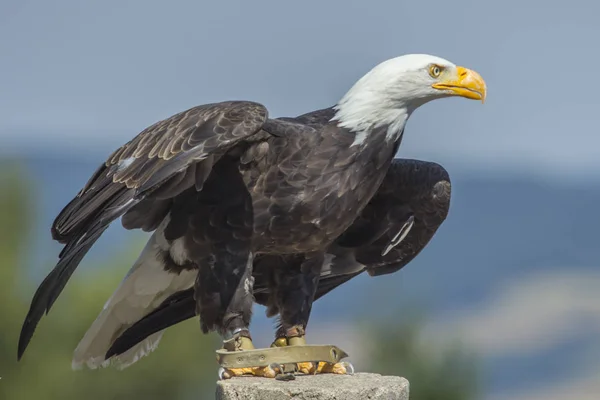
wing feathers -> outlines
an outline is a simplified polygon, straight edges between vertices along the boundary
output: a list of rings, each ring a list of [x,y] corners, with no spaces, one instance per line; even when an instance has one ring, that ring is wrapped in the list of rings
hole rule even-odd
[[[52,238],[66,245],[61,252],[59,262],[39,287],[33,299],[21,332],[18,354],[20,358],[25,350],[43,313],[48,311],[85,255],[111,222],[121,216],[141,202],[152,198],[152,192],[159,190],[162,184],[167,183],[160,193],[160,199],[172,198],[192,185],[201,188],[215,161],[235,144],[259,132],[268,115],[266,108],[257,102],[233,101],[198,106],[158,122],[147,128],[111,155],[104,164],[98,168],[79,194],[59,213],[51,228]],[[150,228],[156,226],[156,219],[163,211],[159,203],[156,209],[151,205],[141,206],[125,221],[125,225]],[[142,223],[144,206],[151,211],[152,223]],[[214,152],[217,156],[201,167],[189,167],[194,163],[209,158]],[[198,168],[201,174],[196,174]]]
[[[43,314],[48,312],[67,282],[70,277],[87,252],[102,233],[104,228],[89,235],[65,256],[58,263],[52,271],[44,280],[34,295],[30,309],[25,319],[21,332],[18,345],[18,359],[21,358],[33,335],[37,325]]]
[[[172,203],[171,199],[155,199],[147,199],[142,201],[131,208],[124,214],[121,220],[123,227],[128,230],[137,229],[141,229],[146,232],[154,231],[159,225],[167,214]]]

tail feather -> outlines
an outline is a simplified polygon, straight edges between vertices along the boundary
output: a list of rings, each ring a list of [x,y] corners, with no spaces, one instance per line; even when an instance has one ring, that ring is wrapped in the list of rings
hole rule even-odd
[[[176,292],[187,289],[193,286],[197,274],[197,270],[183,271],[179,274],[166,271],[160,254],[161,249],[156,235],[163,235],[163,230],[160,226],[152,236],[132,268],[108,301],[98,316],[79,343],[74,353],[72,367],[78,369],[85,365],[91,368],[105,367],[115,363],[120,369],[130,365],[156,348],[162,335],[162,331],[154,334],[132,347],[124,353],[110,357],[108,353],[115,340],[128,328],[160,306],[169,296]]]
[[[153,336],[180,322],[184,321],[196,315],[196,304],[193,289],[180,291],[171,296],[162,303],[160,307],[151,312],[124,331],[113,343],[106,355],[106,359],[116,355],[120,355],[130,351],[137,352],[135,349],[140,343],[151,341]]]
[[[113,364],[117,369],[121,370],[126,368],[137,362],[140,359],[154,351],[158,346],[164,332],[164,330],[151,335],[143,341],[140,342],[125,352],[121,353],[118,358],[115,358],[114,361],[109,360],[104,362],[103,367],[106,367]]]

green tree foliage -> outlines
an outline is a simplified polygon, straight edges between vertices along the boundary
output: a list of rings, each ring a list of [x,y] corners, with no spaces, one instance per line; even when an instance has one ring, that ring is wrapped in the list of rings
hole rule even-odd
[[[373,372],[389,375],[396,375],[405,377],[410,382],[410,400],[474,400],[480,398],[478,383],[478,363],[476,357],[465,350],[459,342],[441,343],[436,345],[423,342],[422,313],[418,314],[413,312],[412,316],[403,316],[404,322],[398,325],[384,323],[368,330],[369,342],[372,343],[369,370]]]
[[[16,355],[18,335],[32,295],[39,278],[33,282],[28,278],[22,257],[27,251],[32,205],[30,201],[33,189],[26,183],[30,181],[12,164],[0,165],[0,290],[0,399],[46,399],[170,399],[184,399],[213,398],[218,367],[214,351],[219,345],[214,336],[201,335],[198,320],[191,320],[172,328],[165,334],[159,347],[154,353],[122,371],[112,368],[75,371],[71,370],[71,357],[73,350],[118,284],[141,249],[141,244],[131,252],[110,259],[95,268],[83,264],[74,276],[48,316],[43,318],[22,361],[17,364]],[[22,294],[24,286],[27,294]]]

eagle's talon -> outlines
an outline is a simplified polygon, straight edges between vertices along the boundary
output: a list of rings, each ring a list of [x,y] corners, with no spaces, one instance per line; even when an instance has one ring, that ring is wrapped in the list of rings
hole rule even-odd
[[[328,373],[344,375],[354,375],[354,368],[352,364],[346,361],[338,363],[330,363],[326,362],[318,363],[318,366],[313,374],[321,374]]]
[[[353,375],[355,371],[352,364],[344,361],[339,363],[317,362],[305,362],[297,363],[297,369],[300,373],[308,375],[325,374],[323,373],[342,374]]]
[[[317,361],[316,364],[317,368],[315,368],[315,372],[313,372],[313,376],[314,375],[318,374],[316,373],[319,372],[319,367],[321,366],[321,362]]]
[[[274,370],[275,371],[280,371],[278,372],[283,373],[284,370],[283,365],[276,363],[271,363],[268,367]]]
[[[314,371],[311,373],[314,375],[316,375],[320,365],[320,362],[319,361],[316,361],[312,363],[315,365]]]
[[[242,376],[251,376],[269,378],[275,378],[279,374],[283,372],[280,366],[276,364],[272,364],[264,367],[257,367],[235,368],[219,368],[219,375],[220,379],[229,379],[233,377]]]
[[[219,380],[223,380],[231,378],[230,374],[229,374],[225,368],[221,367],[218,370],[218,376]]]
[[[316,372],[318,368],[319,363],[309,362],[299,362],[301,363],[296,363],[296,368],[299,373],[310,375],[314,375]]]
[[[340,363],[342,365],[343,365],[346,370],[346,374],[350,375],[354,375],[355,370],[352,363],[345,361]]]

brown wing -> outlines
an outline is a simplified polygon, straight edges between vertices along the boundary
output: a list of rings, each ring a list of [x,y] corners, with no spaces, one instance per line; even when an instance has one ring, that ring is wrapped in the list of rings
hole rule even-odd
[[[200,189],[212,165],[200,162],[206,160],[215,162],[209,158],[221,155],[242,140],[246,140],[259,131],[267,118],[267,109],[258,103],[238,101],[209,104],[195,107],[158,122],[147,128],[130,141],[116,150],[96,172],[76,197],[56,218],[52,227],[53,238],[64,244],[79,232],[78,228],[108,200],[120,195],[125,198],[117,205],[122,207],[127,202],[137,202],[153,193],[155,198],[170,198],[195,184]]]
[[[367,271],[372,277],[396,272],[413,260],[427,245],[445,220],[449,212],[451,196],[451,182],[448,172],[438,163],[407,159],[395,160],[377,196],[390,199],[390,205],[385,233],[371,244],[357,249],[356,253],[356,260],[367,266]],[[414,223],[404,240],[396,244],[386,255],[382,253],[394,240],[397,235],[404,226],[410,215],[414,218]]]
[[[353,224],[336,241],[330,252],[337,255],[323,271],[315,297],[315,301],[366,270],[371,277],[397,272],[415,258],[428,244],[446,218],[449,210],[451,193],[450,179],[446,170],[437,163],[406,159],[395,159],[392,164],[380,188]],[[398,241],[401,232],[405,229],[411,219],[412,224],[403,240]]]
[[[260,130],[269,115],[264,105],[252,102],[232,101],[204,105],[192,108],[150,126],[117,150],[98,169],[79,193],[58,215],[51,228],[52,237],[65,245],[59,256],[59,261],[37,289],[21,332],[18,354],[20,358],[31,338],[36,326],[44,312],[48,312],[82,259],[110,223],[135,207],[155,211],[165,207],[164,202],[194,185],[200,190],[213,165],[223,154],[242,141],[255,141],[268,134]],[[151,229],[155,221],[151,219],[141,224],[133,211],[133,217],[122,221],[126,227],[139,227]]]

